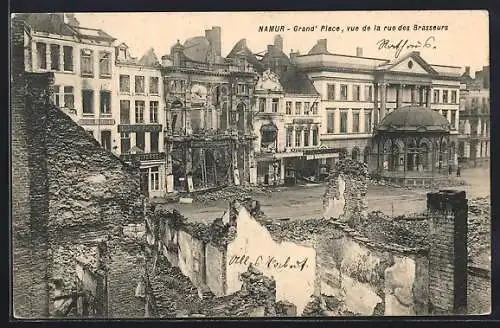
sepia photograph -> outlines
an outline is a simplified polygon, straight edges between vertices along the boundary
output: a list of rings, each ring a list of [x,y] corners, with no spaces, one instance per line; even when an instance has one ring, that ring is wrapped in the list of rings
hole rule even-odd
[[[489,12],[473,10],[449,11],[362,11],[15,13],[10,16],[10,279],[11,318],[18,320],[45,319],[311,318],[317,317],[490,315],[491,311],[490,89]]]

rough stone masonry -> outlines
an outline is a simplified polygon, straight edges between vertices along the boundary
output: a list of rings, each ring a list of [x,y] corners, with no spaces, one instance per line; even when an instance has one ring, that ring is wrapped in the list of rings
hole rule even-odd
[[[111,317],[127,317],[142,316],[144,307],[133,297],[139,274],[135,259],[140,250],[138,241],[124,238],[123,227],[129,224],[143,222],[145,198],[140,193],[138,172],[101,147],[95,139],[52,104],[52,91],[53,75],[49,73],[25,73],[24,68],[24,22],[14,19],[12,23],[12,123],[12,192],[13,210],[12,214],[13,240],[13,283],[14,315],[18,318],[45,318],[55,315],[58,303],[54,303],[55,294],[71,297],[76,291],[76,259],[83,254],[90,254],[96,245],[104,241],[106,245],[96,260],[104,269],[106,285],[98,294],[105,298],[101,309],[97,312],[98,316]]]

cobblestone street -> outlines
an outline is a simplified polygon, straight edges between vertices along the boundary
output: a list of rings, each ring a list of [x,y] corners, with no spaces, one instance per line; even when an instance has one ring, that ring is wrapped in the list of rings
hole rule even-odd
[[[324,185],[309,185],[307,186],[281,188],[277,191],[264,194],[255,194],[254,198],[261,202],[262,209],[267,217],[278,219],[305,219],[322,216],[322,198],[324,191]],[[369,209],[371,211],[379,210],[387,214],[399,215],[423,211],[426,205],[426,193],[430,190],[422,189],[411,189],[390,187],[386,186],[370,185],[367,196]],[[183,215],[192,220],[209,223],[214,219],[222,215],[227,208],[227,200],[219,200],[203,203],[195,201],[191,204],[179,204],[165,205],[170,208],[177,208]],[[469,199],[484,197],[490,195],[490,173],[489,168],[468,168],[462,171],[462,178],[466,181],[467,185],[456,187],[456,189],[465,190]]]

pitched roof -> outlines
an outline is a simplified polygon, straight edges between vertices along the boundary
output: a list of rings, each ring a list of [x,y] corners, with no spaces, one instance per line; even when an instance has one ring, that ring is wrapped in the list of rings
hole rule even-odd
[[[138,64],[141,65],[151,67],[157,66],[159,63],[158,57],[156,55],[153,48],[151,48],[138,60]]]
[[[64,22],[64,18],[63,14],[47,13],[37,13],[33,14],[25,13],[15,15],[19,18],[25,21],[32,29],[36,31],[67,36],[75,36],[78,34],[69,25]]]
[[[416,51],[412,51],[403,56],[399,58],[395,59],[389,63],[380,65],[377,69],[380,70],[389,70],[409,58],[411,58],[421,66],[430,74],[438,74],[438,72],[420,56],[420,53]]]
[[[235,44],[230,52],[227,56],[227,58],[233,59],[237,56],[244,56],[247,61],[254,67],[256,71],[260,72],[264,71],[261,64],[256,57],[247,46],[246,41],[246,39],[241,39]]]
[[[306,74],[302,72],[293,64],[285,53],[277,47],[270,45],[267,51],[261,60],[262,67],[273,67],[275,59],[278,59],[278,72],[276,72],[280,77],[279,81],[286,93],[301,94],[314,95],[318,95],[318,93],[311,81]]]

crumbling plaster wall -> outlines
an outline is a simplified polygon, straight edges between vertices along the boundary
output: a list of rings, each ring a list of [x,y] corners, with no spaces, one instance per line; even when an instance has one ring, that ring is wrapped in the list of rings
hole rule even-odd
[[[240,274],[246,271],[250,263],[266,276],[271,277],[276,281],[276,300],[292,302],[297,308],[297,314],[300,315],[314,293],[315,289],[316,263],[316,252],[313,247],[304,246],[291,242],[276,242],[272,237],[269,231],[252,217],[244,206],[238,208],[236,237],[227,247],[226,277],[227,281],[227,293],[231,294],[241,289],[242,283],[239,278]]]

